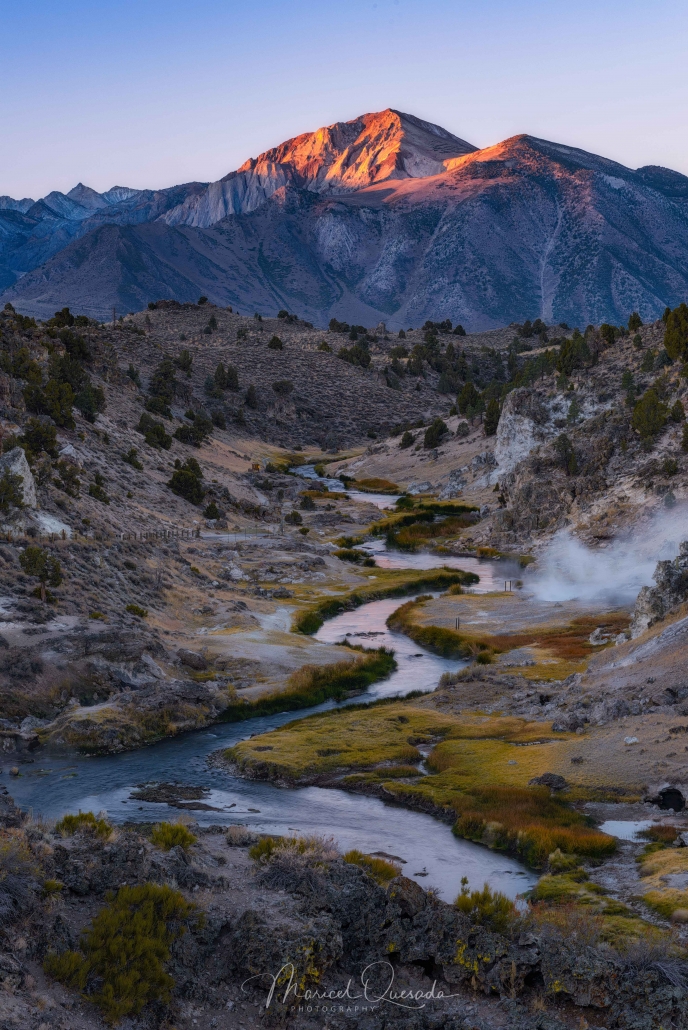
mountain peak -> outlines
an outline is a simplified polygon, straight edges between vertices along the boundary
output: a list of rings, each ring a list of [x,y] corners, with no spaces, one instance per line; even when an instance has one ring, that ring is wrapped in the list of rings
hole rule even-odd
[[[365,114],[348,122],[337,122],[312,132],[299,135],[244,163],[236,174],[246,173],[266,177],[281,173],[282,180],[318,193],[348,192],[388,179],[428,177],[444,171],[448,160],[473,152],[478,149],[439,126],[389,108],[379,112]]]

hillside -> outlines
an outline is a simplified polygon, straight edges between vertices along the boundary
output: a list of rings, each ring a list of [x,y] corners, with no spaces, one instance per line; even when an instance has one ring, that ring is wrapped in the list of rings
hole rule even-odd
[[[333,317],[371,325],[382,319],[393,329],[447,317],[475,332],[526,318],[583,325],[623,321],[634,308],[649,322],[688,294],[688,177],[653,165],[635,170],[577,149],[522,134],[481,151],[438,127],[391,109],[299,136],[257,157],[215,183],[193,183],[158,191],[119,188],[100,195],[80,184],[67,195],[54,193],[35,203],[4,198],[0,210],[0,297],[26,313],[46,318],[63,302],[102,320],[112,312],[135,311],[161,295],[188,303],[202,293],[217,305],[275,313],[283,307],[322,327]]]

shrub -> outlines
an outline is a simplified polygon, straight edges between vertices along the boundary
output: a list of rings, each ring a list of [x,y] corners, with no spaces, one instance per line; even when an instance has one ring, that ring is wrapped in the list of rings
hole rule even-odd
[[[110,504],[110,499],[104,488],[105,481],[103,476],[97,471],[94,476],[94,482],[90,484],[88,493],[92,498],[99,500],[101,503]]]
[[[675,359],[679,358],[685,361],[688,357],[688,305],[682,303],[672,311],[666,310],[664,317],[665,325],[664,346],[670,358]]]
[[[655,358],[656,356],[653,350],[646,351],[641,364],[641,372],[651,372],[654,367]]]
[[[630,316],[628,320],[628,327],[629,331],[634,332],[640,328],[643,324],[642,320],[638,312],[634,311]]]
[[[392,863],[380,858],[365,854],[355,848],[344,854],[343,858],[345,862],[355,865],[361,868],[379,884],[386,887],[391,881],[400,875],[400,869]]]
[[[457,425],[456,436],[460,438],[467,437],[470,433],[470,424],[466,421],[462,421]]]
[[[0,512],[5,513],[9,512],[12,507],[19,508],[24,507],[23,496],[23,476],[12,473],[7,468],[4,473],[0,478]]]
[[[288,380],[280,380],[272,383],[272,390],[280,396],[288,396],[293,391],[294,387],[293,383]]]
[[[256,390],[254,385],[250,384],[245,395],[245,403],[247,407],[254,410],[258,408],[258,399]]]
[[[186,850],[196,842],[197,838],[188,828],[179,823],[162,822],[155,825],[151,833],[151,839],[152,843],[163,850],[168,851],[172,848],[178,846]]]
[[[106,401],[104,391],[99,387],[94,387],[89,381],[77,392],[74,401],[74,405],[80,412],[85,419],[91,423],[95,422],[96,415],[105,411],[106,407]]]
[[[589,348],[585,339],[578,331],[574,331],[572,338],[565,340],[560,349],[557,364],[557,369],[561,374],[569,375],[575,370],[587,367],[591,362],[591,356]],[[607,327],[612,330],[611,343],[614,343],[613,327]]]
[[[197,918],[196,907],[185,901],[181,893],[168,886],[148,883],[138,886],[120,888],[116,895],[110,891],[106,896],[107,903],[93,919],[90,929],[83,935],[79,951],[65,951],[60,955],[48,954],[43,966],[49,975],[67,986],[80,989],[101,1011],[107,1022],[113,1024],[124,1018],[138,1015],[146,1004],[155,1002],[168,1003],[174,983],[173,978],[165,972],[164,966],[169,960],[171,946]]]
[[[332,352],[332,348],[328,345],[326,341],[323,340],[318,346],[318,351],[330,353]]]
[[[213,423],[206,415],[189,412],[186,417],[193,416],[192,424],[179,426],[173,434],[174,438],[183,443],[199,447],[212,435]]]
[[[141,389],[141,383],[140,376],[138,371],[131,362],[125,374]]]
[[[153,448],[169,450],[172,444],[172,437],[167,434],[163,425],[161,422],[156,422],[150,415],[143,413],[136,428],[138,432],[143,435],[147,444]]]
[[[401,449],[405,449],[409,447],[414,443],[416,438],[412,435],[410,431],[406,430],[403,434],[400,441],[399,445]]]
[[[277,335],[273,335],[268,344],[268,348],[274,350],[283,350],[283,343],[281,339]]]
[[[475,409],[478,405],[481,399],[480,395],[473,383],[469,381],[465,384],[457,398],[457,406],[461,415],[467,415],[469,411]]]
[[[208,299],[207,296],[203,295],[201,296],[200,296],[197,302],[198,307],[208,303]]]
[[[190,376],[192,370],[193,358],[189,350],[187,349],[182,349],[179,354],[174,360],[176,367]]]
[[[20,555],[19,561],[23,570],[27,575],[37,578],[40,584],[40,596],[43,601],[47,600],[46,585],[57,587],[62,583],[62,570],[59,560],[38,546],[31,545],[26,547]]]
[[[131,603],[126,606],[125,611],[128,613],[140,618],[146,618],[148,615],[148,610],[134,603]]]
[[[179,460],[175,461],[175,469],[167,486],[176,494],[194,504],[199,504],[202,500],[205,493],[202,482],[202,471],[197,461],[193,458],[189,458],[182,464]]]
[[[39,415],[48,415],[59,426],[70,429],[75,429],[75,424],[72,415],[72,409],[74,402],[74,392],[69,384],[50,378],[44,390],[36,383],[31,383],[22,391],[27,410]]]
[[[672,477],[678,473],[678,464],[675,458],[667,456],[663,460],[661,468],[662,474],[666,477]]]
[[[674,403],[670,411],[671,420],[677,423],[683,422],[685,419],[685,410],[683,404],[679,398]]]
[[[135,448],[131,447],[127,453],[121,456],[123,461],[139,471],[143,470],[143,464],[138,459],[138,453]]]
[[[56,428],[53,424],[34,418],[30,418],[24,428],[22,435],[28,451],[36,455],[45,452],[53,458],[57,457],[57,449]]]
[[[157,414],[168,419],[172,417],[171,409],[166,401],[161,397],[149,397],[145,403],[146,410],[154,414]]]
[[[560,464],[564,469],[567,475],[575,475],[578,470],[578,466],[576,456],[571,442],[566,434],[560,434],[556,439],[554,445],[555,452]]]
[[[107,840],[112,834],[112,827],[105,819],[96,816],[90,811],[77,814],[69,814],[62,817],[55,825],[55,831],[62,836],[72,836],[78,832],[90,834]]]
[[[514,903],[499,891],[492,891],[486,882],[482,890],[469,891],[467,878],[463,877],[461,881],[461,891],[454,904],[458,910],[469,917],[472,923],[485,926],[494,932],[501,933],[507,933],[510,922],[516,917],[516,909]]]
[[[300,526],[303,521],[301,515],[296,511],[292,511],[286,515],[284,519],[285,523],[291,525]]]
[[[300,503],[300,507],[302,510],[311,511],[315,510],[316,506],[314,501],[312,497],[307,495],[302,498]]]
[[[448,432],[448,428],[445,422],[440,418],[436,418],[426,430],[424,436],[424,448],[429,449],[437,447]]]
[[[355,342],[351,348],[342,347],[336,354],[339,358],[356,367],[367,368],[371,362],[371,357],[366,347]]]
[[[485,416],[484,427],[485,436],[491,436],[496,434],[500,416],[500,411],[499,402],[493,398],[488,403]]]
[[[53,481],[56,486],[73,498],[78,498],[80,494],[80,490],[81,482],[77,473],[77,468],[68,461],[63,460],[56,463],[56,469],[58,476]]]
[[[633,428],[640,436],[643,441],[650,441],[663,430],[666,424],[668,413],[667,405],[662,402],[655,387],[650,387],[639,401],[634,406],[631,422]]]
[[[175,363],[166,355],[152,373],[149,384],[149,394],[153,397],[158,397],[169,405],[172,402],[176,385],[175,374]]]

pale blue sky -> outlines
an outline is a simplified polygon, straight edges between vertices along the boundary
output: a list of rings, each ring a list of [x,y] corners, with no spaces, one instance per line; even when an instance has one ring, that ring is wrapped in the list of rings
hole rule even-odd
[[[186,181],[217,179],[259,152],[300,132],[390,106],[438,123],[478,146],[488,146],[520,131],[581,147],[630,165],[663,164],[688,174],[688,4],[683,0],[482,0],[352,0],[337,4],[312,0],[267,0],[250,6],[243,0],[164,0],[0,0],[3,43],[0,65],[0,194],[38,197],[53,189],[68,190],[80,180],[101,191],[115,185],[162,187]]]

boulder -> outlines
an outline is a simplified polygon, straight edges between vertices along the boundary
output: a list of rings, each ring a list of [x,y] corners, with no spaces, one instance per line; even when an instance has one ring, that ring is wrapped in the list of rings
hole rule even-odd
[[[636,638],[653,625],[662,619],[674,608],[688,600],[688,541],[684,541],[680,544],[678,556],[673,560],[658,561],[653,577],[656,587],[647,586],[642,588],[638,595],[630,627],[632,638]]]
[[[0,458],[0,478],[4,476],[6,472],[21,477],[22,483],[23,505],[34,509],[38,507],[35,482],[23,449],[19,447],[15,447]]]
[[[196,652],[186,649],[180,648],[177,652],[177,656],[182,664],[197,671],[203,671],[208,668],[208,663],[202,655]]]
[[[558,774],[547,772],[529,781],[529,785],[540,785],[548,787],[551,791],[560,791],[567,788],[568,784],[565,778]]]

